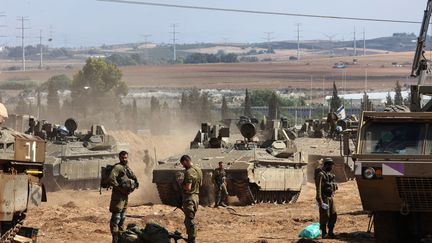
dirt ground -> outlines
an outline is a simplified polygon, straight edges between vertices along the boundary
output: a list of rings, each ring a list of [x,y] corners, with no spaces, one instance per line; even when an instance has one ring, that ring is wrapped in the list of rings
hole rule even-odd
[[[332,88],[332,81],[336,82],[339,87],[346,86],[349,91],[363,90],[367,82],[367,89],[383,90],[393,88],[396,80],[409,84],[414,84],[415,80],[409,78],[413,53],[408,51],[401,53],[395,53],[379,54],[355,57],[358,61],[358,65],[349,65],[343,69],[337,69],[333,68],[334,63],[341,61],[352,63],[354,57],[306,57],[298,62],[269,62],[255,63],[176,65],[142,66],[134,66],[120,67],[123,73],[123,79],[131,87],[162,88],[188,88],[243,89],[275,88],[282,89],[292,88],[309,89],[311,76],[313,80],[313,89],[319,90]],[[27,79],[44,82],[54,75],[65,74],[72,78],[81,66],[77,65],[74,69],[54,68],[47,70],[32,70],[25,72],[17,71],[0,73],[0,81],[10,80]],[[342,85],[344,73],[346,73],[346,85]],[[393,62],[404,65],[400,67],[392,66]],[[366,71],[368,77],[365,83]]]
[[[318,210],[314,200],[315,194],[314,184],[309,183],[303,190],[297,203],[281,205],[269,204],[261,204],[246,207],[232,206],[237,214],[232,214],[232,210],[222,208],[200,207],[196,219],[198,230],[197,242],[299,242],[298,234],[305,226],[318,221]],[[61,191],[48,194],[48,202],[30,211],[25,224],[39,228],[39,242],[110,242],[109,220],[110,216],[108,210],[110,191],[82,191]],[[143,174],[142,150],[146,148],[156,147],[158,156],[163,157],[175,153],[181,153],[187,146],[191,136],[179,136],[175,139],[167,136],[151,137],[140,136],[127,131],[121,131],[111,133],[119,139],[131,143],[131,166],[139,176],[140,184],[140,189],[131,195],[128,214],[138,216],[142,218],[128,218],[126,223],[134,223],[143,227],[147,221],[157,221],[171,231],[178,230],[185,233],[185,229],[183,225],[183,214],[180,210],[176,210],[172,207],[160,204],[155,187],[151,182],[148,176]],[[355,233],[367,231],[368,218],[362,209],[355,181],[350,181],[339,185],[339,190],[336,194],[337,209],[339,214],[336,230],[339,235],[340,239],[336,240],[318,240],[318,242],[372,242],[372,239],[360,239]]]

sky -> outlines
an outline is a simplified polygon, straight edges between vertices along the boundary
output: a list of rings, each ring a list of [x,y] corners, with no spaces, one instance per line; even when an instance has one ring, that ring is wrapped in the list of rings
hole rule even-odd
[[[181,9],[102,2],[94,0],[1,0],[0,11],[6,16],[0,17],[0,37],[0,44],[20,45],[21,41],[17,36],[22,34],[17,28],[21,26],[17,18],[21,16],[28,17],[29,21],[25,21],[26,33],[26,44],[34,44],[39,42],[38,36],[41,29],[44,37],[43,42],[52,37],[52,45],[69,47],[92,46],[138,42],[144,42],[144,35],[151,35],[148,40],[155,43],[171,43],[172,37],[171,24],[177,24],[177,43],[214,42],[265,42],[267,36],[264,32],[271,32],[272,41],[293,40],[297,38],[297,23],[301,24],[300,29],[300,39],[306,40],[319,39],[328,39],[329,35],[335,40],[352,40],[355,27],[358,38],[362,38],[363,28],[367,39],[386,36],[396,32],[406,32],[418,34],[421,24],[380,23],[360,21],[317,19],[298,17],[263,15],[239,13],[215,12],[199,10]],[[407,20],[422,21],[426,0],[319,0],[195,0],[146,0],[160,3],[179,4],[214,7],[309,14]]]

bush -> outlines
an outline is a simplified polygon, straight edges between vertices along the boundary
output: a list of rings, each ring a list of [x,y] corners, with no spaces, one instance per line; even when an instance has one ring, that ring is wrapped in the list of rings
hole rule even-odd
[[[10,80],[0,83],[0,89],[15,90],[20,90],[33,89],[37,87],[37,83],[34,81],[30,80],[18,81],[13,81]]]

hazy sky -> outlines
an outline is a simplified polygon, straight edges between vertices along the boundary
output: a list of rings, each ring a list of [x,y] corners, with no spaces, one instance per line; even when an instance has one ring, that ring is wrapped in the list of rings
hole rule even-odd
[[[265,36],[264,32],[274,32],[272,36],[275,41],[296,39],[296,23],[301,23],[301,39],[326,39],[326,35],[336,35],[334,39],[353,40],[353,30],[355,25],[358,32],[356,37],[361,38],[361,32],[366,28],[366,37],[370,38],[390,35],[395,32],[414,32],[418,35],[420,24],[382,23],[340,20],[312,19],[308,18],[205,11],[132,5],[102,2],[94,0],[1,0],[0,11],[5,13],[6,17],[0,17],[0,24],[7,27],[0,27],[0,35],[7,35],[0,39],[0,43],[6,43],[10,45],[20,45],[20,40],[15,37],[21,33],[16,29],[21,24],[16,20],[18,16],[26,16],[31,20],[25,23],[30,29],[26,31],[29,44],[37,42],[40,28],[46,37],[50,36],[49,32],[52,31],[53,44],[57,46],[91,46],[103,44],[123,43],[143,41],[142,35],[151,34],[150,40],[158,43],[171,41],[170,26],[173,22],[178,24],[178,42],[183,43],[206,42],[263,42]],[[236,8],[267,11],[374,18],[399,19],[406,20],[421,21],[427,0],[289,0],[177,0],[147,0],[160,3],[183,4],[227,8]]]

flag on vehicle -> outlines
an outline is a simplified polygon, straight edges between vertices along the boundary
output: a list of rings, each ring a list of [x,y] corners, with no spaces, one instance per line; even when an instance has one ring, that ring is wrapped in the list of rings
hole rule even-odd
[[[336,112],[339,119],[344,119],[346,118],[346,114],[345,110],[344,105],[341,105],[337,110]]]

